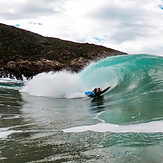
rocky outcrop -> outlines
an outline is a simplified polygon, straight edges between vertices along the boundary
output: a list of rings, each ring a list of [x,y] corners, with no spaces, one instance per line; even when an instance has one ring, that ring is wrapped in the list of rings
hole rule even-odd
[[[56,61],[52,61],[44,59],[40,59],[42,60],[35,61],[31,61],[31,62],[27,60],[10,61],[5,65],[3,69],[1,69],[1,77],[4,76],[9,75],[9,77],[13,77],[14,76],[18,79],[22,79],[22,75],[26,77],[27,78],[31,78],[35,75],[42,72],[57,71],[65,68],[64,65]],[[3,72],[5,73],[2,73]]]
[[[32,78],[35,75],[42,72],[57,71],[65,69],[70,71],[77,72],[83,68],[83,67],[89,63],[90,63],[90,60],[86,59],[85,59],[82,57],[78,58],[73,59],[69,65],[65,64],[65,65],[57,61],[54,61],[43,59],[37,61],[33,61],[31,62],[27,60],[11,61],[8,62],[4,67],[0,69],[0,77],[8,77],[12,78],[15,77],[18,79],[22,79],[22,76],[24,76],[28,79]]]

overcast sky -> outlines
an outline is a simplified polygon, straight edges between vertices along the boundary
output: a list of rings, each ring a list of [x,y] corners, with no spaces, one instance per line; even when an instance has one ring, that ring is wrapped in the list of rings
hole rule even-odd
[[[107,47],[122,51],[133,54],[153,54],[163,56],[163,0],[0,0],[0,4],[1,8],[0,13],[0,22],[8,25],[12,25],[21,28],[26,29],[44,36],[54,37],[77,42],[85,42],[103,45]]]

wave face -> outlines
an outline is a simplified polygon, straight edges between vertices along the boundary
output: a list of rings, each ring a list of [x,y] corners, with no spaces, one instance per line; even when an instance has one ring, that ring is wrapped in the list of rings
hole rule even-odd
[[[126,91],[130,91],[135,89],[139,91],[146,87],[148,91],[147,87],[152,86],[152,88],[157,85],[162,87],[163,78],[162,80],[163,74],[163,58],[161,57],[145,55],[127,55],[125,56],[109,57],[105,59],[103,59],[96,63],[94,63],[89,66],[80,73],[82,77],[83,82],[88,84],[86,85],[91,86],[100,86],[102,87],[108,84],[113,86],[113,87],[117,86],[121,87],[122,90]]]
[[[147,55],[128,55],[124,56],[120,56],[103,59],[96,63],[93,63],[85,69],[80,73],[82,77],[83,83],[87,83],[89,87],[99,86],[103,88],[107,85],[112,85],[112,90],[99,99],[92,99],[92,111],[95,112],[105,111],[104,113],[99,115],[99,118],[106,122],[120,124],[125,123],[146,122],[156,120],[162,120],[163,118],[163,82],[163,59],[162,57]]]

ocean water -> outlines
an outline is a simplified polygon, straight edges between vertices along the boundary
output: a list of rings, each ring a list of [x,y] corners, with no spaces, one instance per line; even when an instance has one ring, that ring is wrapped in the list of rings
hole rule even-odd
[[[11,79],[0,79],[0,162],[5,163],[19,163],[66,162],[91,162],[122,163],[159,163],[163,162],[163,71],[163,58],[158,56],[146,55],[123,55],[125,56],[108,57],[97,62],[93,62],[78,73],[72,73],[67,71],[44,73],[38,74],[31,80],[18,81]],[[111,85],[111,89],[102,96],[95,98],[90,98],[85,96],[84,92],[93,90],[96,87],[105,88]]]

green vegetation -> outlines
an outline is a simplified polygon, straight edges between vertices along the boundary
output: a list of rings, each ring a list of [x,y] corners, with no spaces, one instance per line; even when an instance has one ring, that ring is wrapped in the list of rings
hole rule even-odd
[[[12,61],[10,60],[15,61],[19,59],[33,61],[40,60],[38,59],[42,58],[50,60],[55,60],[59,61],[63,63],[65,62],[69,62],[73,59],[75,58],[82,57],[86,59],[93,59],[96,55],[105,51],[106,52],[115,52],[115,50],[101,46],[85,43],[78,43],[67,41],[62,40],[57,38],[44,37],[40,35],[24,30],[11,26],[3,25],[5,24],[0,24],[0,60],[2,60],[5,62]]]
[[[125,54],[125,53],[101,46],[85,43],[77,43],[69,41],[62,40],[57,38],[45,37],[29,31],[20,29],[15,27],[2,24],[0,24],[0,77],[5,76],[2,74],[8,74],[16,76],[20,78],[22,75],[26,76],[31,77],[36,74],[44,71],[48,72],[49,71],[57,71],[62,69],[66,69],[74,71],[78,71],[91,61],[109,56]]]

